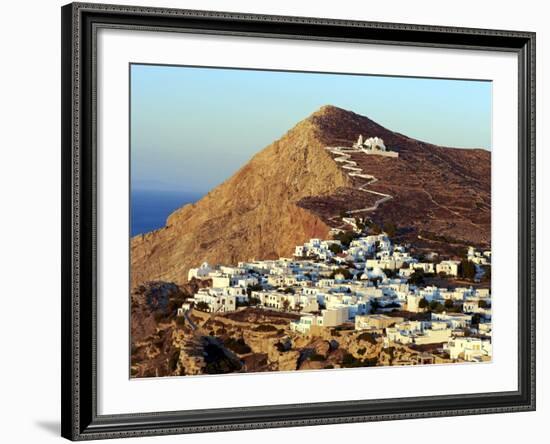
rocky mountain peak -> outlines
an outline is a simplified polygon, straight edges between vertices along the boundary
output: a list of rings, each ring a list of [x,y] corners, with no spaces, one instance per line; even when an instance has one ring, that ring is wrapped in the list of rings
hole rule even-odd
[[[164,228],[133,238],[131,243],[132,287],[147,281],[162,280],[179,283],[186,281],[189,268],[199,266],[202,262],[232,264],[245,260],[285,257],[292,255],[295,246],[315,237],[328,238],[330,229],[341,224],[339,216],[343,210],[351,210],[359,216],[373,218],[381,223],[391,221],[398,226],[408,227],[410,240],[427,231],[445,234],[449,239],[487,245],[490,239],[490,153],[482,150],[450,149],[424,143],[391,131],[366,117],[331,105],[325,105],[301,121],[280,138],[256,154],[232,176],[197,202],[180,208],[170,215]],[[394,159],[356,153],[345,163],[326,147],[350,147],[359,136],[383,138],[386,147],[399,153],[399,158]],[[361,169],[361,175],[352,175],[351,162]],[[380,196],[392,196],[379,205]]]

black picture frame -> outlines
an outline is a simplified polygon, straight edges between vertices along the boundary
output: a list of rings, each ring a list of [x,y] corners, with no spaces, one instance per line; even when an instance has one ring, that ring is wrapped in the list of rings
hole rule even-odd
[[[535,409],[535,33],[526,32],[294,17],[274,16],[95,4],[73,3],[62,7],[62,80],[62,427],[62,436],[72,440],[94,439],[339,423],[526,411]],[[519,64],[519,132],[518,147],[519,169],[519,226],[518,391],[373,400],[144,413],[146,414],[97,415],[96,344],[96,183],[96,121],[95,48],[96,30],[102,27],[222,34],[362,43],[368,43],[513,52],[517,55]]]

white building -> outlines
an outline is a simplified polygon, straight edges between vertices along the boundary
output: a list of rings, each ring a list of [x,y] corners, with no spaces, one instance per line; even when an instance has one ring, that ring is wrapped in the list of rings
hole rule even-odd
[[[481,361],[491,357],[492,353],[492,345],[490,340],[470,337],[453,337],[451,341],[448,342],[445,348],[448,352],[451,359],[455,360],[460,359],[467,361]]]
[[[474,294],[473,288],[458,287],[453,290],[443,289],[439,289],[439,293],[441,298],[446,300],[450,299],[454,301],[462,301],[467,298]]]
[[[317,257],[322,260],[326,260],[331,258],[335,255],[331,249],[337,247],[342,248],[340,241],[334,240],[322,240],[314,238],[307,242],[303,245],[295,247],[295,252],[294,254],[296,257],[313,256]]]
[[[315,315],[311,314],[307,314],[300,317],[300,319],[296,321],[292,321],[290,324],[290,330],[298,332],[304,334],[308,334],[312,326],[317,326],[320,318],[320,316]]]
[[[194,296],[195,303],[203,302],[207,303],[209,307],[208,311],[213,313],[220,312],[228,312],[236,310],[236,296],[232,295],[225,295],[212,290],[213,289],[200,289]]]
[[[402,268],[400,269],[399,270],[399,276],[400,276],[407,279],[411,277],[415,272],[416,271],[412,268]]]
[[[368,154],[377,154],[384,155],[390,157],[398,157],[398,152],[388,151],[385,145],[383,139],[376,137],[371,137],[364,140],[362,135],[360,135],[357,141],[353,146],[354,149],[362,150],[364,152]]]
[[[309,333],[312,326],[325,327],[335,327],[341,325],[349,319],[349,312],[347,307],[339,307],[335,308],[322,310],[320,315],[308,314],[302,315],[298,321],[292,321],[290,325],[291,330],[305,334]]]
[[[284,285],[284,276],[280,275],[272,274],[270,274],[267,279],[267,283],[271,286],[276,288],[280,287]]]
[[[261,292],[253,292],[252,294],[260,300],[260,304],[264,307],[273,309],[282,310],[286,308],[291,309],[295,309],[299,304],[300,296],[294,294],[271,291],[263,291]]]
[[[389,341],[396,342],[404,344],[408,344],[413,342],[412,337],[418,334],[421,334],[423,329],[422,322],[418,321],[406,321],[397,324],[393,327],[386,328],[387,337]]]
[[[235,276],[245,274],[245,271],[246,272],[244,268],[239,266],[235,267],[236,266],[230,266],[223,265],[219,266],[219,271],[224,274],[231,276]]]
[[[487,336],[492,336],[492,324],[490,323],[480,323],[478,326],[478,330],[479,334]]]
[[[451,260],[447,260],[441,262],[436,265],[436,273],[442,273],[451,276],[455,276],[455,278],[458,274],[458,269],[460,262],[458,261]]]
[[[192,305],[194,301],[193,299],[183,302],[180,308],[178,308],[177,312],[177,316],[180,317],[184,315],[185,313],[186,312],[192,308]]]
[[[485,265],[490,264],[490,260],[491,256],[490,251],[488,252],[482,252],[478,251],[472,246],[468,247],[467,260],[478,265]]]
[[[254,286],[259,284],[259,281],[257,277],[248,275],[243,275],[241,276],[237,276],[232,279],[232,285],[237,286],[243,288],[247,288],[250,286]]]
[[[188,272],[188,279],[189,281],[194,278],[201,279],[208,278],[209,275],[213,270],[209,265],[207,262],[203,262],[199,268],[190,268]]]
[[[406,307],[407,311],[417,313],[423,311],[425,310],[419,306],[420,300],[422,300],[423,296],[418,294],[410,293],[409,293],[406,298]]]
[[[431,317],[432,321],[440,321],[444,322],[452,329],[464,329],[470,326],[472,318],[472,315],[461,313],[448,313],[444,312],[442,313],[431,313]]]
[[[374,253],[376,249],[377,236],[367,236],[352,240],[349,247],[347,251],[348,255],[352,256],[356,260],[360,260],[364,261],[366,257]]]
[[[342,306],[336,307],[330,309],[326,309],[321,311],[321,320],[319,323],[320,326],[327,327],[333,327],[341,325],[349,320],[349,308],[346,306]]]
[[[403,344],[414,344],[418,345],[440,343],[445,343],[450,339],[452,332],[444,322],[435,322],[425,323],[418,321],[408,321],[399,323],[392,327],[386,329],[387,337],[389,341],[397,342]]]
[[[360,315],[355,317],[355,329],[358,330],[384,329],[393,325],[404,321],[404,318],[400,317],[393,317],[382,314],[372,314],[368,315]]]
[[[466,313],[477,313],[479,310],[479,301],[477,300],[467,300],[469,301],[464,301],[463,306],[463,312]]]
[[[434,264],[430,262],[410,262],[409,264],[409,268],[413,270],[422,270],[425,274],[430,274],[435,272]]]
[[[212,283],[212,287],[215,288],[223,288],[230,287],[231,283],[231,278],[227,275],[219,273],[217,274],[211,275]]]

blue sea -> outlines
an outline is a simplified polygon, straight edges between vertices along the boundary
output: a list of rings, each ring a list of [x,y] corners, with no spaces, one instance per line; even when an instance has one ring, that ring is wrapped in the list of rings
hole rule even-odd
[[[187,204],[195,202],[201,198],[203,194],[187,192],[143,190],[133,190],[131,194],[130,206],[131,210],[130,214],[131,236],[146,233],[164,226],[167,218],[173,211]]]

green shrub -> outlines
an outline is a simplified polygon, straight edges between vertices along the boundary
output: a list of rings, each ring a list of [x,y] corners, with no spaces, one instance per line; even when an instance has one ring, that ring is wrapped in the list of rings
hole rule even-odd
[[[413,274],[409,277],[408,282],[411,284],[416,285],[420,285],[424,283],[425,274],[423,270],[419,269],[418,269],[413,272]]]
[[[463,278],[473,280],[476,274],[476,268],[474,264],[466,259],[463,259],[460,264],[458,268],[459,268],[459,275]]]
[[[487,309],[491,307],[490,303],[488,301],[484,300],[479,300],[479,302],[478,304],[480,308]]]
[[[481,320],[481,318],[480,314],[476,313],[473,315],[472,316],[471,325],[475,327],[477,327],[479,324]]]
[[[450,309],[454,307],[454,303],[452,299],[446,299],[444,303],[444,305],[446,309]]]
[[[425,298],[421,298],[418,304],[418,306],[419,308],[424,309],[429,307],[429,303],[427,299]]]
[[[210,308],[209,304],[203,301],[199,301],[195,306],[196,309],[200,311],[207,312],[211,309]]]
[[[352,231],[344,231],[346,232],[341,232],[334,235],[333,238],[340,241],[342,245],[346,248],[348,248],[352,240],[359,236],[354,232]]]
[[[429,303],[429,309],[434,312],[438,313],[443,312],[445,307],[439,302],[434,300]]]

